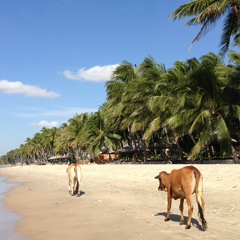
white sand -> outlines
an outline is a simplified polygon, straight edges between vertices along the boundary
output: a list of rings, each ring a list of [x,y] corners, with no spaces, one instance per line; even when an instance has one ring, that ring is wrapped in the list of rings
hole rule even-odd
[[[193,225],[190,230],[186,230],[184,226],[179,226],[179,200],[173,201],[170,222],[163,222],[167,206],[166,193],[157,191],[159,181],[153,178],[161,171],[169,171],[183,167],[183,165],[82,165],[83,178],[80,188],[83,193],[80,198],[69,196],[68,191],[68,181],[66,171],[67,165],[21,166],[0,169],[0,176],[10,176],[10,182],[20,182],[21,186],[12,189],[5,200],[6,204],[18,214],[25,218],[17,224],[17,231],[30,239],[42,240],[49,239],[53,240],[70,239],[96,240],[94,239],[135,240],[182,239],[239,239],[240,233],[240,165],[216,165],[195,165],[202,173],[204,177],[204,199],[206,204],[205,217],[208,223],[208,232],[203,232],[198,221],[196,200],[193,196],[194,208],[192,221]],[[187,206],[185,202],[184,208],[185,222],[187,215]]]

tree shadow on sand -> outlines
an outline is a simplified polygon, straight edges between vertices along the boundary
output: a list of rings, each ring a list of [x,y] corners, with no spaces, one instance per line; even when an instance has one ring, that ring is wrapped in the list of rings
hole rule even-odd
[[[193,217],[191,221],[192,225],[193,226],[202,231],[204,231],[201,225],[200,225],[198,220],[194,218]],[[180,215],[170,213],[170,220],[168,221],[178,222],[179,224],[180,220]],[[153,216],[164,216],[165,219],[166,213],[167,212],[160,212],[162,213],[158,213]],[[188,217],[186,216],[184,216],[184,221],[185,225],[186,225]]]

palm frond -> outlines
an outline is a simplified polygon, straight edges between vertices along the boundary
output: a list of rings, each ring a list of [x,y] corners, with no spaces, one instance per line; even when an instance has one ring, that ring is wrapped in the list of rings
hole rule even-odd
[[[230,10],[224,21],[224,22],[221,39],[220,45],[221,47],[221,52],[225,54],[228,51],[230,43],[231,37],[232,36],[236,35],[239,30],[239,27],[237,23],[237,19],[235,14],[234,14],[233,10],[234,9]]]
[[[203,147],[208,145],[211,139],[212,133],[210,129],[208,128],[210,127],[204,127],[202,130],[202,131],[197,142],[192,149],[190,153],[190,157],[194,157],[193,158],[200,153],[200,152]]]
[[[159,130],[161,127],[162,121],[161,123],[161,119],[162,118],[158,117],[156,118],[152,121],[147,129],[143,135],[143,139],[145,140],[149,138],[154,132]]]
[[[231,137],[229,133],[228,128],[223,118],[219,115],[216,120],[215,127],[215,128],[217,132],[217,139],[219,143],[222,148],[223,151],[229,154],[232,152],[232,148]]]
[[[192,124],[189,130],[189,134],[192,134],[195,130],[200,129],[204,126],[209,126],[211,122],[211,115],[209,111],[210,110],[204,110],[206,111],[202,111],[196,118]]]
[[[235,52],[237,51],[229,50],[228,54],[229,52],[229,61],[235,63],[239,66],[240,66],[240,53]]]

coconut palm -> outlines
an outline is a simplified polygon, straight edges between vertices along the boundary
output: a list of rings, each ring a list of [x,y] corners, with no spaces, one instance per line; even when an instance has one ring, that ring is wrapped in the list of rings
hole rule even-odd
[[[128,83],[130,82],[137,77],[136,73],[135,72],[135,68],[131,63],[124,61],[122,64],[117,67],[113,73],[111,80],[106,83],[107,99],[109,101],[110,101],[112,106],[116,107],[121,101],[122,95],[127,87]]]
[[[76,115],[68,121],[69,123],[67,127],[67,132],[69,145],[76,159],[79,159],[83,154],[84,149],[85,151],[83,140],[84,130],[84,126],[87,121],[89,117],[89,114],[87,113],[83,113],[79,115]]]
[[[70,147],[68,131],[67,126],[68,126],[65,122],[58,130],[56,136],[56,138],[54,140],[54,152],[55,154],[64,155],[68,154],[70,151],[69,152]]]
[[[145,130],[147,125],[152,121],[153,117],[153,111],[149,107],[149,101],[159,93],[159,91],[156,87],[161,79],[163,74],[167,73],[166,72],[165,65],[157,63],[155,59],[151,57],[147,58],[142,62],[137,70],[138,74],[138,78],[131,82],[125,92],[123,96],[123,102],[128,110],[132,114],[128,117],[131,122],[131,131],[134,133],[141,130]]]
[[[122,121],[128,117],[132,112],[132,110],[128,111],[127,112],[126,106],[122,101],[123,97],[131,82],[138,77],[136,71],[136,66],[134,66],[130,63],[126,61],[125,61],[120,65],[119,65],[113,73],[111,80],[106,83],[107,99],[108,100],[107,104],[108,112],[111,113],[111,118],[107,118],[109,119],[109,125],[111,121],[111,129],[118,129],[118,133],[121,131],[123,139],[130,144],[131,144],[131,138],[130,129],[123,125]]]
[[[54,140],[55,140],[58,129],[55,127],[49,129],[44,127],[41,131],[41,141],[43,145],[44,151],[48,157],[52,156],[54,152]]]
[[[232,37],[234,45],[238,45],[240,42],[240,0],[192,0],[192,1],[177,8],[169,17],[175,19],[173,20],[189,17],[194,17],[185,25],[190,26],[201,25],[201,28],[197,35],[192,42],[191,46],[202,37],[204,36],[207,31],[214,27],[218,20],[222,17],[224,17],[224,22],[223,26],[221,39],[220,44],[222,53],[226,53],[229,48],[230,43]]]
[[[232,82],[236,80],[228,76],[229,83],[224,85],[217,70],[219,66],[223,66],[222,59],[211,53],[200,58],[199,64],[197,65],[187,73],[184,80],[185,84],[181,86],[182,91],[178,91],[182,94],[178,96],[180,105],[176,110],[176,114],[169,118],[168,123],[169,125],[174,127],[178,132],[179,136],[183,135],[188,127],[188,133],[194,135],[197,140],[196,144],[192,150],[192,155],[198,154],[201,150],[204,147],[211,143],[211,141],[215,140],[220,144],[222,153],[231,154],[232,152],[231,132],[229,130],[230,119],[240,119],[239,110],[239,98],[237,98],[239,91],[232,88]],[[233,97],[234,101],[229,100],[230,93]]]
[[[100,111],[99,111],[90,116],[89,118],[85,125],[84,130],[84,136],[85,142],[88,146],[87,151],[88,152],[90,153],[92,157],[98,156],[100,152],[104,150],[108,153],[110,154],[110,151],[117,147],[121,139],[121,137],[117,134],[110,131],[110,125],[107,124]]]
[[[144,134],[144,140],[151,136],[154,140],[155,138],[154,142],[158,141],[158,146],[177,144],[179,153],[180,156],[180,146],[178,142],[178,134],[173,126],[168,125],[168,119],[176,113],[176,109],[179,105],[178,99],[178,95],[179,89],[189,68],[188,64],[178,61],[175,64],[174,68],[162,72],[159,79],[156,83],[154,96],[149,99],[148,104],[149,109],[152,111],[152,120]],[[162,148],[160,146],[160,152],[163,158],[165,156]]]

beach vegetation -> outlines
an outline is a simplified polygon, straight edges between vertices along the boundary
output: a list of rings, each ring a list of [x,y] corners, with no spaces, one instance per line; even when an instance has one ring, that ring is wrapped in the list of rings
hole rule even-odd
[[[234,51],[229,51],[229,62],[226,66],[223,58],[212,53],[208,53],[198,59],[194,58],[183,61],[176,61],[173,67],[167,70],[163,63],[158,63],[152,56],[147,57],[138,67],[125,61],[115,70],[110,81],[106,83],[107,100],[97,112],[77,114],[58,128],[44,128],[32,138],[28,138],[19,148],[11,151],[1,158],[1,163],[11,163],[15,164],[25,160],[30,163],[39,162],[47,162],[50,157],[57,154],[70,156],[77,160],[89,157],[93,159],[101,153],[111,154],[121,148],[125,154],[123,158],[129,160],[134,156],[143,161],[150,159],[166,159],[165,149],[169,149],[179,159],[201,160],[202,158],[225,157],[234,157],[235,152],[233,147],[235,142],[238,142],[240,134],[240,99],[239,95],[240,87],[240,54]]]

